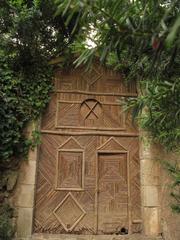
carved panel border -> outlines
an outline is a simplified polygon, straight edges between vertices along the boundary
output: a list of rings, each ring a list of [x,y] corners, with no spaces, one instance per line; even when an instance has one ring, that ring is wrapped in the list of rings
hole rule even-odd
[[[86,214],[86,212],[82,207],[75,197],[69,192],[60,203],[54,210],[53,213],[59,222],[67,232],[71,232],[75,227],[83,218]],[[82,213],[81,214],[78,218],[72,225],[73,226],[67,227],[66,225],[58,214],[56,213],[60,207],[62,207],[64,203],[65,203],[68,198],[71,198]],[[70,210],[73,211],[73,209]]]
[[[112,137],[109,138],[109,139],[97,148],[96,159],[96,189],[98,189],[98,182],[99,174],[98,170],[99,162],[99,155],[103,153],[118,154],[126,154],[127,158],[127,177],[128,195],[128,226],[129,226],[128,230],[129,234],[132,232],[131,227],[131,221],[132,223],[131,214],[131,201],[130,184],[130,155],[129,151],[116,140],[116,138]],[[96,205],[95,215],[97,216],[96,219],[96,229],[98,229],[98,192],[97,190],[95,199]],[[117,149],[113,150],[106,149],[106,146],[109,142],[110,144],[112,140],[113,141],[116,143],[117,143],[118,147]]]
[[[84,150],[80,149],[59,149],[57,153],[56,165],[56,169],[55,184],[55,190],[72,191],[84,191],[84,183],[85,167],[85,155]],[[60,163],[59,158],[60,154],[64,154],[62,153],[70,153],[72,155],[74,153],[78,153],[82,154],[81,165],[81,172],[80,170],[81,178],[81,186],[79,187],[59,187],[58,181],[59,177],[59,173],[60,175],[61,173],[59,170],[60,167]]]
[[[81,126],[80,122],[79,124],[81,113],[80,115],[81,107],[82,103],[86,101],[88,99],[84,98],[84,100],[80,101],[74,100],[76,101],[68,100],[57,100],[56,109],[55,124],[55,128],[58,129],[69,129],[86,130],[90,130],[109,131],[126,131],[125,120],[125,114],[119,111],[118,109],[118,116],[119,122],[115,123],[118,125],[121,125],[121,127],[101,127],[102,123],[98,126],[92,127],[94,126]],[[59,109],[60,105],[61,104],[66,104],[70,106],[72,108],[73,105],[75,110],[76,108],[76,115],[75,113],[76,118],[75,119],[71,117],[71,118],[69,116],[69,120],[71,119],[71,121],[76,121],[76,126],[70,125],[72,124],[64,125],[59,123],[58,118],[60,111]],[[117,107],[121,107],[121,104],[116,102],[100,102],[98,99],[97,101],[101,104],[102,108],[102,110],[105,114],[104,106],[110,106]],[[70,108],[69,112],[72,113],[72,112]],[[96,100],[96,96],[94,99]]]

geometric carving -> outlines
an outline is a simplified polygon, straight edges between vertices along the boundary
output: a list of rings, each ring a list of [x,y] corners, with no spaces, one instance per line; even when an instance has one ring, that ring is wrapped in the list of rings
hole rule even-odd
[[[83,148],[80,144],[75,138],[71,137],[66,140],[68,141],[66,141],[62,144],[58,147],[60,148],[67,149],[83,149]]]
[[[97,100],[93,99],[88,99],[84,101],[81,105],[80,111],[82,116],[84,120],[86,119],[90,119],[94,120],[99,119],[99,117],[102,111],[102,109],[101,105]]]
[[[83,152],[80,150],[73,151],[71,150],[59,150],[58,153],[57,163],[56,178],[56,190],[82,190],[84,186],[84,167]]]
[[[79,129],[87,129],[87,128],[91,129],[98,128],[98,130],[110,130],[114,131],[119,129],[120,131],[125,130],[125,115],[122,111],[122,107],[117,103],[114,104],[110,102],[104,100],[100,101],[99,96],[93,96],[99,100],[93,99],[85,99],[85,96],[82,95],[80,99],[76,100],[68,99],[70,100],[59,100],[57,103],[57,107],[55,124],[55,128],[70,129],[68,128]]]
[[[127,183],[127,155],[123,153],[122,154],[118,154],[114,153],[116,154],[103,154],[103,157],[105,158],[100,158],[100,165],[99,174],[99,178],[103,179],[107,178],[112,178],[122,182]]]
[[[81,104],[77,103],[66,103],[58,101],[57,104],[56,116],[55,123],[56,127],[67,126],[77,126],[79,123],[79,114],[78,116],[79,106]]]
[[[116,232],[117,229],[124,227],[128,230],[128,192],[127,169],[127,153],[100,153],[98,159],[98,194],[99,192],[98,201],[98,214],[99,218],[98,225],[98,229],[99,233],[109,233]]]
[[[54,209],[53,213],[57,219],[67,232],[68,232],[72,231],[75,227],[81,220],[86,214],[85,210],[84,210],[75,198],[71,193],[68,193],[58,206]]]
[[[88,90],[92,89],[96,86],[97,82],[101,77],[102,76],[101,73],[97,72],[99,71],[97,70],[93,67],[90,71],[84,72],[83,73],[82,75],[81,73],[81,77],[83,81],[85,80],[87,85],[86,86],[86,90]]]
[[[98,148],[98,151],[119,151],[117,152],[121,151],[123,152],[126,151],[127,153],[127,149],[118,142],[115,138],[111,137],[107,140],[107,141]]]

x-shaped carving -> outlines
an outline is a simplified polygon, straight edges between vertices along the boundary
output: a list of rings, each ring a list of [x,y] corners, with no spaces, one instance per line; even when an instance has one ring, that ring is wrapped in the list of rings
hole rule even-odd
[[[86,115],[85,118],[86,119],[91,113],[95,115],[94,116],[98,119],[98,115],[94,112],[95,107],[98,105],[98,102],[96,102],[91,106],[89,106],[88,102],[87,103],[86,100],[84,104],[88,107],[89,111]]]

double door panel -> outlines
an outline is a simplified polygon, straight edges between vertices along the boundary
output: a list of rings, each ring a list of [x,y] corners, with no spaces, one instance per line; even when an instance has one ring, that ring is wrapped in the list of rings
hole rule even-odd
[[[48,133],[43,135],[40,150],[39,163],[37,177],[37,183],[34,222],[34,232],[53,233],[102,234],[108,234],[119,233],[123,228],[130,232],[133,227],[133,222],[140,218],[140,205],[139,174],[138,137],[132,137],[79,136],[54,135]]]

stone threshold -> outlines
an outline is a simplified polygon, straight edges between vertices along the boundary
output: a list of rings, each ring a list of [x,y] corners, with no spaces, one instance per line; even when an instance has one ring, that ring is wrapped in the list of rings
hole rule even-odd
[[[160,237],[151,237],[145,236],[141,234],[123,235],[82,235],[64,234],[33,234],[31,237],[27,238],[17,238],[13,240],[162,240],[162,238]]]

